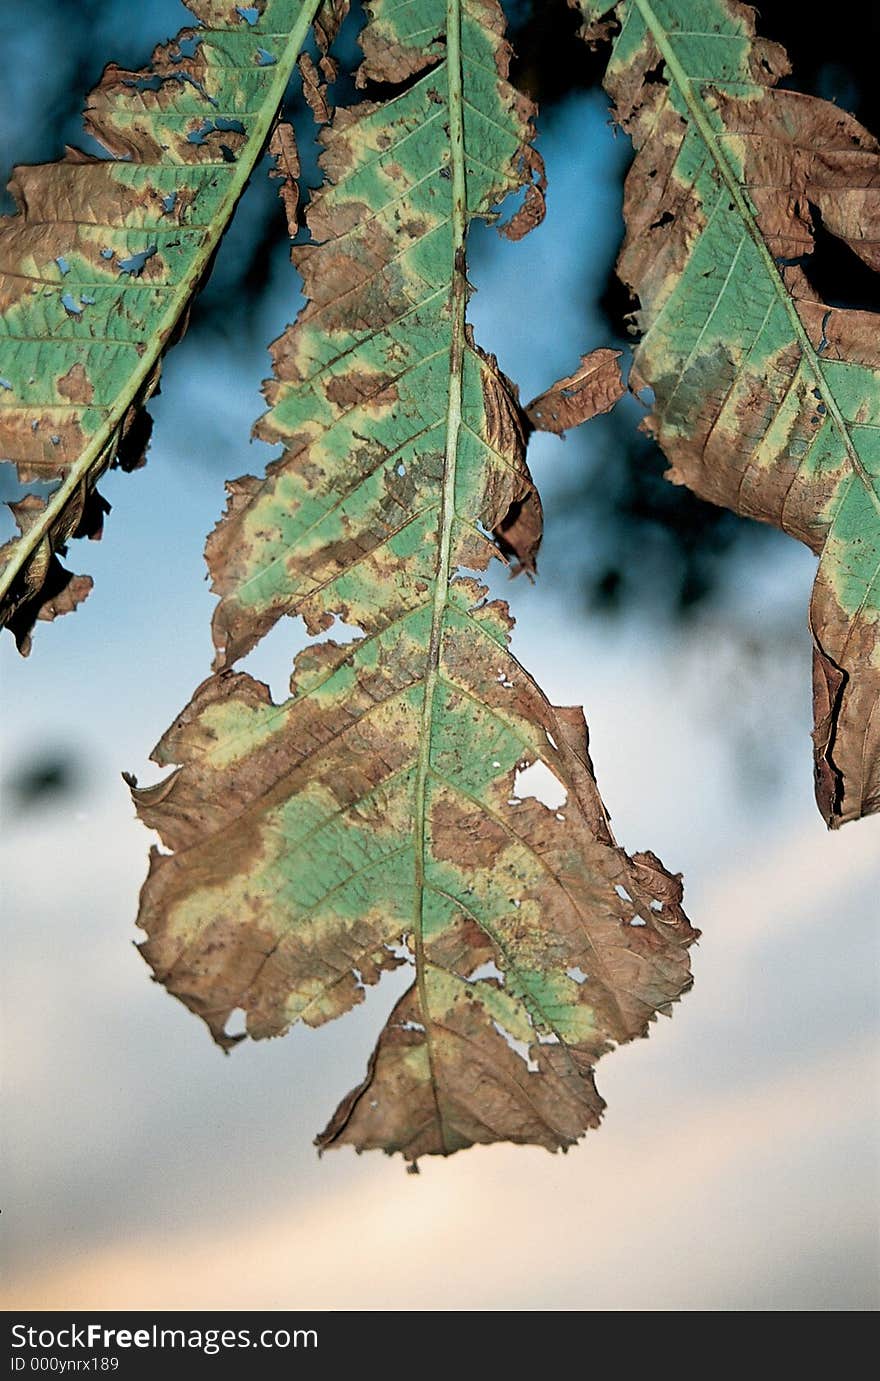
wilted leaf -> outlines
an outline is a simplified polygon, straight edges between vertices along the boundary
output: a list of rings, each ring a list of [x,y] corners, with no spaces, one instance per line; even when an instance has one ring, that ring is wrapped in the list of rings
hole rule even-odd
[[[396,86],[392,99],[340,111],[323,137],[325,182],[308,209],[314,243],[294,250],[309,304],[274,348],[275,371],[258,435],[286,447],[263,481],[249,477],[231,484],[228,511],[208,543],[210,565],[221,599],[213,625],[220,671],[205,682],[154,752],[158,764],[179,766],[157,787],[133,791],[140,815],[172,852],[154,851],[139,918],[149,937],[142,948],[159,981],[204,1019],[222,1046],[230,1013],[243,1008],[251,1037],[277,1036],[298,1020],[316,1026],[349,1010],[386,969],[413,964],[413,986],[392,1012],[362,1085],[344,1101],[319,1141],[400,1151],[409,1159],[500,1139],[565,1148],[601,1116],[591,1067],[610,1046],[637,1036],[689,986],[687,949],[695,934],[680,911],[681,886],[650,853],[629,857],[614,843],[594,781],[581,710],[554,708],[510,653],[508,609],[474,577],[498,551],[491,534],[530,564],[540,536],[540,507],[524,458],[526,423],[511,384],[473,342],[466,319],[465,229],[517,188],[538,186],[529,103],[506,83],[509,53],[496,0],[376,2],[359,79]],[[340,619],[363,630],[350,642],[321,641],[299,653],[287,702],[276,707],[265,685],[227,669],[283,615],[299,615],[314,634]],[[557,795],[552,809],[537,799],[542,775]]]
[[[616,6],[580,0],[590,39],[605,37],[614,18],[620,26],[605,82],[638,152],[625,186],[626,237],[618,271],[639,297],[642,338],[634,360],[633,387],[654,389],[650,427],[672,463],[668,476],[714,502],[786,529],[821,556],[809,614],[813,638],[816,790],[819,807],[831,827],[880,809],[880,401],[876,315],[831,307],[819,301],[808,280],[817,219],[872,268],[880,266],[880,144],[851,117],[829,103],[774,86],[790,70],[783,50],[754,36],[754,10],[730,0],[625,0]]]
[[[535,428],[560,434],[598,414],[609,411],[625,392],[618,363],[621,352],[605,348],[600,348],[582,357],[578,370],[562,379],[531,402],[526,409],[526,415]]]
[[[100,504],[94,485],[110,464],[129,469],[142,461],[148,434],[141,408],[157,387],[161,354],[185,329],[187,311],[271,130],[285,88],[321,0],[261,0],[247,8],[230,0],[191,0],[189,7],[199,23],[156,49],[149,69],[130,73],[111,64],[87,103],[85,127],[113,156],[102,160],[70,148],[58,163],[15,169],[10,185],[19,213],[0,220],[0,459],[16,462],[21,481],[58,484],[47,499],[35,494],[17,515],[22,536],[0,548],[0,623],[11,627],[25,653],[35,619],[51,619],[82,601],[92,584],[86,577],[71,577],[57,558],[72,537],[100,535],[91,515]],[[340,0],[327,0],[319,38],[329,42],[347,5]]]

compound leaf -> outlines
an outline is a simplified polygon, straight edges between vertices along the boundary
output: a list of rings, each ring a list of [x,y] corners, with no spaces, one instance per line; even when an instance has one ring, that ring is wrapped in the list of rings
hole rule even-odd
[[[775,86],[790,68],[781,48],[754,36],[754,10],[733,0],[579,0],[591,42],[618,29],[605,83],[637,151],[625,188],[626,237],[617,271],[639,297],[642,338],[635,356],[632,387],[654,390],[649,427],[671,462],[669,479],[738,512],[782,527],[821,556],[809,611],[814,650],[814,745],[817,802],[830,827],[880,809],[880,386],[876,314],[823,304],[810,284],[810,259],[820,224],[872,268],[880,267],[880,144],[851,117],[832,104]]]
[[[475,344],[467,324],[466,231],[474,217],[491,218],[508,192],[526,191],[509,230],[518,233],[539,218],[543,176],[531,145],[533,107],[507,83],[509,53],[496,0],[372,0],[359,81],[391,97],[340,110],[323,136],[325,182],[308,209],[312,243],[294,249],[308,303],[278,343],[259,436],[285,446],[263,480],[247,476],[231,485],[228,511],[208,542],[209,563],[220,599],[213,626],[219,666],[165,735],[153,757],[174,769],[158,786],[133,791],[141,819],[159,831],[168,852],[154,851],[138,920],[149,936],[142,949],[158,980],[204,1020],[224,1047],[230,1013],[243,1008],[250,1037],[278,1036],[298,1019],[315,1026],[348,1011],[385,970],[409,963],[414,983],[390,1015],[362,1086],[345,1099],[318,1142],[397,1150],[410,1159],[504,1139],[564,1149],[601,1116],[591,1067],[610,1046],[637,1036],[690,985],[687,948],[695,936],[680,908],[681,886],[650,853],[628,857],[614,840],[593,778],[582,711],[554,708],[508,650],[511,619],[477,577],[499,550],[531,569],[540,538],[540,505],[524,459],[527,423],[511,383]],[[346,643],[320,639],[296,657],[289,699],[276,706],[265,685],[230,667],[282,616],[300,617],[315,636],[340,619],[361,632]],[[537,799],[541,774],[557,795],[552,807]],[[606,359],[596,406],[611,401]]]

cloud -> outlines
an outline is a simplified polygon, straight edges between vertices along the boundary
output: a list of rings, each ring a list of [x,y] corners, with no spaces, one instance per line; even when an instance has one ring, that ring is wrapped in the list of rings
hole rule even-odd
[[[2,1219],[16,1276],[6,1289],[5,1308],[674,1309],[871,1308],[876,1302],[876,1019],[877,820],[827,836],[806,803],[731,834],[719,869],[712,831],[696,818],[690,849],[703,860],[688,884],[692,913],[705,934],[695,957],[697,985],[669,1021],[600,1064],[598,1079],[610,1107],[603,1128],[565,1158],[517,1148],[478,1149],[444,1163],[426,1162],[417,1181],[384,1157],[330,1153],[319,1164],[310,1143],[340,1095],[358,1079],[391,993],[386,985],[347,1020],[219,1057],[196,1020],[152,983],[129,943],[147,841],[114,786],[93,793],[82,819],[57,811],[16,832],[14,880],[7,893],[11,952],[3,1021],[11,1054],[6,1098],[13,1179]],[[663,716],[657,707],[642,730],[649,741]]]
[[[866,1214],[858,1175],[841,1179],[820,1205],[823,1234],[817,1249],[816,1213],[790,1211],[823,1188],[814,1175],[826,1149],[867,1143],[877,1132],[877,1109],[865,1109],[863,1092],[877,1066],[871,1047],[842,1048],[783,1079],[773,1077],[733,1099],[724,1091],[688,1111],[673,1107],[664,1123],[641,1126],[638,1108],[619,1109],[605,1130],[567,1158],[516,1148],[482,1150],[446,1163],[429,1162],[418,1182],[382,1162],[342,1184],[320,1203],[266,1201],[247,1219],[220,1212],[211,1221],[144,1229],[106,1245],[83,1246],[31,1273],[5,1294],[3,1308],[220,1309],[229,1308],[670,1310],[793,1307],[783,1302],[788,1263],[813,1259],[808,1288],[822,1280],[828,1310],[859,1307],[867,1288],[852,1267],[867,1266]],[[850,1276],[839,1268],[849,1247]]]

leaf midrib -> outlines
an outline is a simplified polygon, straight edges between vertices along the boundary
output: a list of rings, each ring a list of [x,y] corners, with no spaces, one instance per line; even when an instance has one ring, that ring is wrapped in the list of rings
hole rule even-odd
[[[459,435],[462,421],[463,375],[467,297],[465,245],[468,221],[465,161],[460,0],[446,0],[446,54],[452,206],[450,221],[451,230],[450,353],[447,423],[436,572],[413,805],[414,825],[414,869],[415,875],[413,931],[416,978],[421,1006],[426,1018],[426,1047],[432,1092],[444,1154],[449,1150],[427,1017],[429,1012],[424,945],[424,915],[427,791],[432,741],[432,729],[445,613],[448,600]]]
[[[855,448],[849,429],[822,371],[819,359],[763,237],[735,172],[725,155],[699,96],[695,94],[691,79],[681,65],[666,30],[656,14],[650,0],[633,0],[653,38],[683,98],[694,123],[710,153],[751,239],[755,244],[776,292],[785,309],[805,360],[812,373],[831,418],[838,428],[850,465],[867,489],[875,508],[880,515],[880,498]]]
[[[105,467],[107,455],[129,408],[143,385],[147,382],[213,254],[265,144],[300,52],[322,0],[303,0],[300,12],[289,34],[283,54],[275,65],[274,75],[247,142],[248,156],[239,158],[225,195],[219,205],[207,237],[186,275],[180,282],[137,367],[130,376],[129,385],[108,413],[101,427],[77,459],[33,526],[17,539],[13,553],[0,574],[0,598],[7,594],[14,580],[43,541],[78,489],[95,472],[96,479]]]

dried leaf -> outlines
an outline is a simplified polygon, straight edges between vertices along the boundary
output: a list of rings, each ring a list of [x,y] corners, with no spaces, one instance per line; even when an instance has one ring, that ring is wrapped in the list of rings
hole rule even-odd
[[[526,408],[527,417],[535,428],[561,434],[598,414],[609,411],[626,391],[621,378],[618,362],[621,352],[606,348],[600,348],[582,357],[579,370],[559,381],[532,401]]]
[[[820,303],[809,281],[816,217],[868,265],[880,268],[880,144],[853,119],[832,104],[774,86],[790,69],[782,49],[755,36],[753,9],[729,0],[625,0],[617,5],[580,0],[590,41],[607,35],[610,15],[620,26],[605,80],[619,120],[632,136],[637,152],[625,193],[626,238],[617,271],[640,298],[640,340],[631,385],[654,390],[649,426],[672,463],[668,477],[716,503],[783,528],[821,555],[809,613],[813,638],[816,796],[825,820],[831,827],[880,809],[880,397],[876,315]]]
[[[9,624],[26,653],[35,619],[50,618],[83,599],[90,581],[69,575],[58,560],[70,538],[80,535],[101,474],[112,464],[133,468],[125,456],[129,438],[139,438],[141,460],[146,439],[141,407],[158,386],[160,356],[183,331],[190,304],[269,134],[288,80],[321,0],[263,0],[249,8],[227,0],[191,0],[189,7],[200,24],[155,49],[150,67],[137,73],[109,65],[87,104],[85,126],[113,157],[98,159],[71,148],[58,163],[15,169],[10,185],[19,213],[0,220],[0,458],[15,462],[22,482],[60,482],[20,537],[0,548],[0,624]],[[322,9],[321,37],[331,39],[347,6],[335,0]]]
[[[594,780],[581,710],[554,708],[509,652],[510,616],[475,577],[499,550],[490,538],[517,508],[533,516],[516,554],[525,562],[538,544],[540,511],[525,461],[525,420],[512,385],[474,343],[467,324],[466,229],[534,176],[532,106],[506,82],[509,53],[496,0],[373,0],[359,80],[396,84],[392,99],[339,111],[322,135],[325,182],[308,209],[313,243],[294,249],[308,304],[274,348],[275,374],[258,434],[286,447],[262,481],[250,476],[231,484],[228,511],[208,543],[209,560],[220,601],[213,626],[219,665],[159,744],[153,757],[176,770],[163,784],[133,793],[142,820],[161,834],[168,853],[154,851],[138,920],[149,936],[142,949],[158,980],[202,1018],[226,1048],[229,1013],[243,1008],[250,1037],[278,1036],[297,1020],[316,1026],[349,1010],[386,969],[413,964],[414,983],[388,1020],[363,1085],[345,1100],[318,1142],[400,1151],[409,1159],[502,1139],[565,1148],[600,1118],[591,1066],[612,1045],[637,1036],[690,985],[687,948],[695,936],[681,910],[681,885],[649,854],[629,858],[614,842]],[[341,618],[362,631],[350,642],[318,641],[296,657],[289,700],[275,706],[265,685],[230,668],[282,615],[301,616],[314,634]],[[551,809],[535,797],[529,770],[548,773],[566,802]]]

